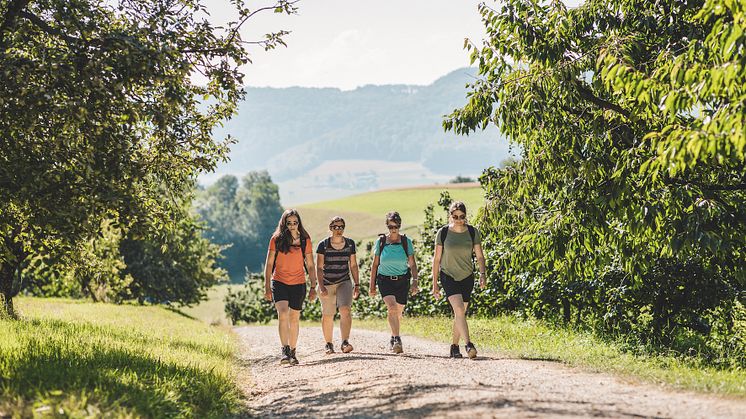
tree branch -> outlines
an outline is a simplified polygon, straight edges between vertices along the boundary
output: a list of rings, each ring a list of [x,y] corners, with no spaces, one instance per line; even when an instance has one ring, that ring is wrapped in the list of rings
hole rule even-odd
[[[35,15],[26,11],[20,11],[19,16],[24,18],[30,21],[35,25],[48,34],[57,36],[61,38],[67,42],[72,44],[81,43],[83,40],[79,38],[72,37],[64,33],[59,29],[52,27],[48,24],[42,19]]]
[[[599,107],[603,109],[611,110],[616,112],[628,118],[630,117],[630,113],[626,110],[621,107],[620,106],[595,96],[591,90],[583,84],[580,80],[574,79],[573,81],[581,97],[582,98],[587,100]]]
[[[0,45],[4,45],[5,38],[4,35],[5,32],[13,27],[19,14],[32,0],[14,0],[9,3],[5,17],[0,27]]]

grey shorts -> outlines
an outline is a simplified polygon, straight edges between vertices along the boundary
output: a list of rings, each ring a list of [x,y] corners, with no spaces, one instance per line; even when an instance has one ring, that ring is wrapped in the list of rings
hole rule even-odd
[[[346,306],[351,306],[353,298],[353,284],[351,280],[345,280],[344,282],[337,284],[329,285],[325,285],[327,292],[326,296],[319,295],[322,307],[322,314],[327,315],[334,315],[339,307]]]

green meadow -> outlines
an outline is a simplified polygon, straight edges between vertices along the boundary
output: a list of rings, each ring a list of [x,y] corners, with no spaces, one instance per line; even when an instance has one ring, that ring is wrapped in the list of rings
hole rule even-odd
[[[216,417],[233,416],[242,412],[241,393],[237,385],[238,364],[235,357],[237,342],[231,333],[160,307],[116,305],[57,299],[17,298],[16,303],[22,318],[16,321],[0,320],[0,417],[28,417],[49,415],[63,417]]]
[[[470,215],[475,214],[478,208],[483,205],[483,191],[478,184],[450,184],[423,187],[383,190],[355,195],[343,198],[298,206],[304,225],[315,242],[328,235],[328,222],[331,217],[339,215],[346,219],[347,227],[345,235],[356,240],[370,239],[385,231],[385,215],[390,211],[398,211],[402,217],[404,233],[413,236],[418,236],[418,226],[423,223],[425,218],[424,211],[428,204],[437,203],[442,191],[447,190],[452,199],[465,202]]]

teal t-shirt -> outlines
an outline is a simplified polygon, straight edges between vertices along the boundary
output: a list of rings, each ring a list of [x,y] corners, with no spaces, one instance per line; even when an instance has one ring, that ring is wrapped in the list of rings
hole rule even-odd
[[[374,243],[375,255],[380,257],[380,262],[378,268],[378,274],[392,276],[405,274],[409,268],[408,263],[408,256],[414,254],[414,247],[412,241],[407,236],[408,255],[405,255],[404,249],[401,243],[391,243],[384,246],[383,254],[379,254],[380,238]]]

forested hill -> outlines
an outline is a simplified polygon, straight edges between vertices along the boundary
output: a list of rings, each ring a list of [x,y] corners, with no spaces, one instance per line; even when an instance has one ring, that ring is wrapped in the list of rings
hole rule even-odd
[[[218,175],[228,173],[239,174],[263,168],[268,169],[274,180],[281,181],[300,176],[327,160],[347,160],[352,159],[418,162],[434,173],[443,175],[478,174],[485,167],[498,164],[507,157],[507,145],[505,141],[498,141],[498,131],[493,128],[464,137],[444,132],[441,124],[443,116],[466,103],[466,83],[474,80],[474,69],[464,68],[455,71],[426,86],[399,85],[366,86],[350,91],[344,91],[334,88],[247,88],[246,100],[240,104],[238,114],[216,133],[220,138],[229,133],[239,141],[231,148],[230,161],[218,167]]]

